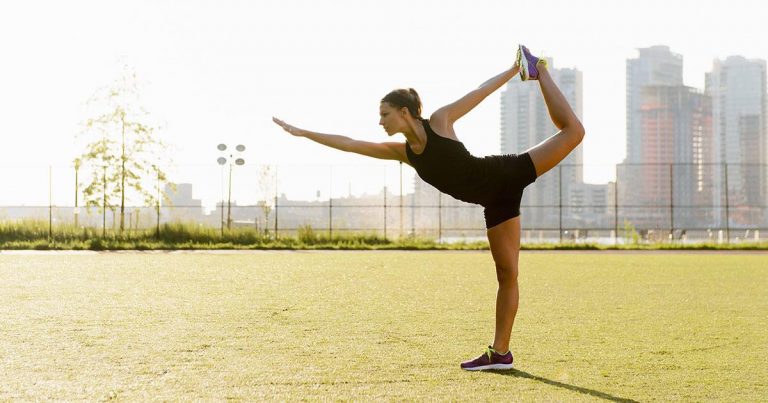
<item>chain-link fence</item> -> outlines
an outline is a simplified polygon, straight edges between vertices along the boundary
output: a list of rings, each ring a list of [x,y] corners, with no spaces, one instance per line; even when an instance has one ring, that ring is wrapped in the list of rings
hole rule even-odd
[[[138,182],[146,194],[140,198],[138,192],[127,186],[123,196],[117,182],[85,191],[98,175],[99,167],[47,166],[26,166],[0,167],[0,180],[5,189],[0,200],[0,222],[46,220],[52,233],[62,226],[94,229],[106,233],[153,229],[160,231],[163,223],[181,222],[198,226],[221,228],[250,228],[274,236],[295,236],[298,230],[307,229],[330,235],[357,232],[372,233],[390,238],[413,236],[444,241],[484,239],[485,235],[482,207],[461,202],[439,192],[419,179],[409,166],[395,162],[376,165],[247,165],[243,166],[187,165],[166,168],[167,182],[151,176],[142,177]],[[589,184],[582,182],[584,166],[560,165],[541,177],[525,191],[522,206],[523,242],[584,241],[606,243],[644,242],[757,241],[768,234],[767,178],[768,166],[753,164],[621,164],[612,169],[615,180],[606,184]]]

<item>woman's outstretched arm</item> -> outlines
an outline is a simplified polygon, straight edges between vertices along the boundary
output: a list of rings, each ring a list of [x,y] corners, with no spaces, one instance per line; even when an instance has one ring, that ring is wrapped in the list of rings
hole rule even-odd
[[[356,140],[345,136],[319,133],[301,129],[286,123],[279,119],[273,117],[273,121],[287,132],[298,137],[304,137],[323,145],[343,151],[355,153],[379,159],[397,160],[402,162],[409,163],[405,150],[404,143],[393,142],[377,143]]]
[[[445,122],[446,124],[451,125],[456,121],[474,108],[489,95],[494,92],[520,72],[516,63],[513,67],[499,74],[483,83],[476,89],[470,92],[458,100],[435,111],[431,119],[437,118]]]

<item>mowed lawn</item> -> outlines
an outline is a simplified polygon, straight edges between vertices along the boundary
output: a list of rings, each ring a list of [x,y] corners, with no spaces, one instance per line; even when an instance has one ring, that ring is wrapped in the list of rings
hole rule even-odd
[[[513,332],[512,348],[516,358],[516,370],[504,372],[463,372],[458,363],[478,355],[493,337],[496,282],[490,252],[364,252],[335,252],[0,254],[0,400],[329,400],[463,400],[552,401],[608,400],[765,401],[768,391],[768,254],[590,252],[586,253],[523,252],[521,256],[521,306]]]

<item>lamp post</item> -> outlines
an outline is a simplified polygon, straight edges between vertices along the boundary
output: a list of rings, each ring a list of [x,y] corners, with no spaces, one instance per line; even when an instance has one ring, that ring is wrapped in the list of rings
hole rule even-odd
[[[228,154],[227,152],[228,146],[222,143],[217,146],[217,148],[222,154],[217,160],[218,164],[222,166],[229,162],[228,196],[227,223],[227,229],[231,229],[231,201],[232,179],[232,175],[233,163],[239,166],[244,165],[245,161],[239,154],[245,151],[245,145],[240,144],[235,147],[236,152],[235,154],[229,153],[229,160],[224,156]],[[236,154],[238,158],[234,158]]]

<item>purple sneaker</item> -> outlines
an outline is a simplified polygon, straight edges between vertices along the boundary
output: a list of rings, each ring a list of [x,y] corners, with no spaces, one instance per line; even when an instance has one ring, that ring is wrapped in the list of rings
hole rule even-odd
[[[517,60],[520,70],[520,76],[522,81],[531,80],[538,80],[539,72],[537,66],[540,62],[546,69],[546,60],[533,56],[525,46],[519,45],[517,53]]]
[[[489,369],[504,370],[515,368],[513,364],[514,360],[512,352],[510,351],[503,355],[496,352],[490,345],[485,349],[485,353],[473,360],[461,363],[461,368],[465,370],[487,370]]]

